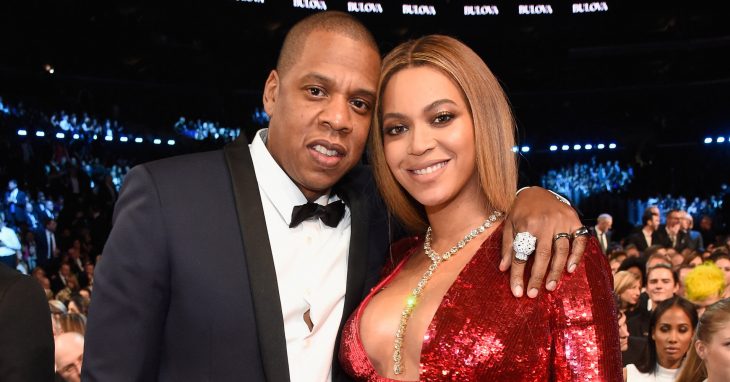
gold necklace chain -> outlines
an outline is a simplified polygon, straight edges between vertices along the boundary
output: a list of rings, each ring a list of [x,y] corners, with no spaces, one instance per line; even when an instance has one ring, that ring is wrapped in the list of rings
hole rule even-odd
[[[429,226],[427,230],[424,242],[424,253],[431,259],[431,263],[428,268],[419,281],[416,287],[411,292],[407,298],[405,306],[401,315],[399,326],[395,336],[393,357],[394,365],[394,372],[397,376],[405,370],[402,361],[402,352],[403,340],[408,322],[423,290],[435,271],[441,263],[448,260],[474,238],[488,229],[503,214],[499,211],[494,211],[483,224],[469,232],[466,236],[450,249],[442,254],[437,253],[431,249],[431,227]]]

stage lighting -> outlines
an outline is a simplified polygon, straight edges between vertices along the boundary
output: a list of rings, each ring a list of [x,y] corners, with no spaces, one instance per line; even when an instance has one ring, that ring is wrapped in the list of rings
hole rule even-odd
[[[44,137],[45,135],[46,134],[42,131],[36,131],[35,135],[38,137]]]
[[[27,131],[23,129],[21,129],[17,131],[17,134],[20,136],[27,136]]]
[[[517,146],[513,146],[512,149],[513,152],[516,153],[518,152],[518,148]]]
[[[120,137],[120,142],[128,142],[128,138],[126,137]]]
[[[713,139],[709,137],[707,137],[704,139],[704,143],[707,144],[712,143],[713,141]]]
[[[594,147],[590,144],[587,144],[583,147],[587,150],[590,150]]]
[[[73,136],[73,140],[74,139],[76,140],[80,138],[79,134],[73,134],[72,138]]]
[[[56,138],[60,139],[64,139],[65,138],[65,134],[61,132],[59,132],[55,134]]]
[[[108,135],[106,136],[105,137],[105,141],[111,141],[113,140],[113,136],[109,135]]]
[[[167,144],[171,146],[175,145],[175,140],[171,139],[167,141]]]
[[[725,137],[717,137],[716,139],[716,143],[724,143],[725,141]]]
[[[596,148],[601,150],[605,148],[605,145],[601,143],[602,144],[598,144],[597,146],[598,147]]]
[[[556,151],[558,150],[558,146],[556,145],[551,145],[549,149],[551,151]]]
[[[610,143],[608,147],[610,148],[608,149],[614,149],[618,146],[614,143]]]
[[[562,150],[564,151],[568,151],[570,147],[568,146],[570,145],[562,145]]]
[[[161,140],[159,139],[155,139],[154,138],[153,143],[157,145],[161,144]]]
[[[575,144],[573,147],[574,150],[576,151],[581,150],[582,146],[579,144]]]
[[[141,143],[143,142],[143,138],[139,137],[137,138],[135,138],[135,142],[137,143]]]
[[[98,137],[95,133],[93,136],[93,140],[97,140]]]
[[[530,151],[530,147],[528,146],[522,146],[521,149],[522,152],[528,152]]]

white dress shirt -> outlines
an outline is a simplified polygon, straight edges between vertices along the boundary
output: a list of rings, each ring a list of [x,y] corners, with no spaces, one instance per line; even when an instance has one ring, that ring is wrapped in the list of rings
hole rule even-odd
[[[0,229],[0,240],[3,244],[0,244],[0,255],[1,257],[16,255],[16,251],[21,250],[21,245],[19,241],[18,237],[14,230],[11,229],[5,226]],[[349,229],[349,223],[348,226]]]
[[[305,221],[297,227],[289,228],[293,207],[308,202],[304,195],[272,157],[265,145],[267,129],[258,131],[250,147],[254,167],[259,187],[276,273],[284,324],[290,377],[292,381],[330,381],[334,347],[343,311],[346,288],[347,266],[351,229],[351,219],[349,207],[337,227],[328,227],[318,219]],[[339,200],[338,196],[326,194],[314,201],[323,205]],[[313,326],[311,333],[304,319],[304,314],[309,310]]]

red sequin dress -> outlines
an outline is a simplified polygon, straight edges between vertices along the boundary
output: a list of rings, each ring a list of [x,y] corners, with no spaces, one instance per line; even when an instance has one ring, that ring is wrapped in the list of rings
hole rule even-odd
[[[509,272],[500,272],[502,225],[486,239],[446,293],[425,334],[420,361],[420,381],[622,381],[622,367],[616,313],[612,296],[613,284],[610,268],[595,239],[589,242],[582,261],[573,274],[564,274],[555,292],[541,292],[536,299],[513,297],[509,287]],[[393,252],[404,257],[386,277],[375,287],[349,319],[343,330],[339,357],[344,370],[357,381],[393,381],[377,374],[361,342],[360,320],[371,298],[395,277],[411,255],[423,255],[422,238],[409,238],[393,245]],[[532,260],[526,266],[529,275]]]

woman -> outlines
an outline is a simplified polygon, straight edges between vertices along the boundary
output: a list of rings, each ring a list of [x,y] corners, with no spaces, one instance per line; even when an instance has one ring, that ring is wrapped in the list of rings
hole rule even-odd
[[[533,380],[620,380],[620,351],[608,263],[594,240],[588,243],[584,262],[571,274],[564,276],[556,292],[540,294],[536,299],[515,299],[509,289],[506,274],[499,271],[503,212],[510,206],[516,186],[516,164],[512,151],[514,126],[508,103],[495,77],[472,50],[451,37],[433,35],[400,45],[384,59],[370,144],[375,175],[390,210],[411,230],[425,234],[393,244],[390,272],[357,309],[344,328],[340,357],[344,368],[354,379],[371,381],[402,380],[516,381]],[[568,238],[557,238],[557,245],[569,246]]]
[[[651,313],[647,352],[641,361],[637,365],[631,364],[624,368],[625,382],[673,382],[681,366],[684,358],[690,346],[692,336],[698,320],[697,314],[693,306],[689,301],[676,296],[660,303]]]
[[[694,338],[694,344],[690,348],[685,365],[677,378],[677,382],[715,382],[730,381],[730,351],[728,342],[730,342],[730,299],[724,299],[710,306],[700,318]]]
[[[620,311],[625,313],[634,309],[637,305],[641,291],[640,277],[634,273],[627,271],[619,271],[614,276],[614,291],[619,299],[619,305],[618,307]]]

